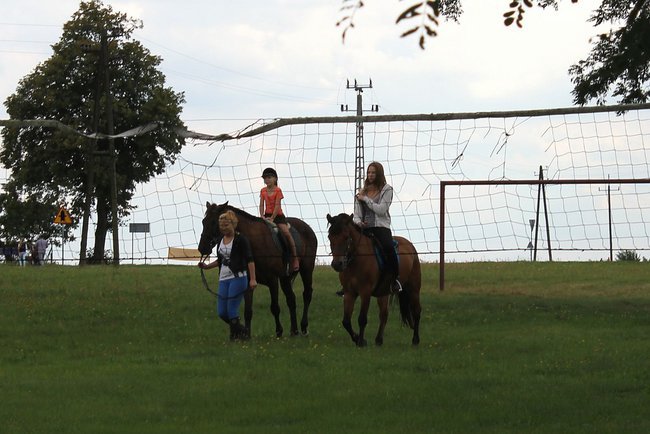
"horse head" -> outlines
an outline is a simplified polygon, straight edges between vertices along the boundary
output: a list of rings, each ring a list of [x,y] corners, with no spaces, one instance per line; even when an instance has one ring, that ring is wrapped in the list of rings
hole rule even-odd
[[[202,256],[206,256],[210,255],[219,237],[219,216],[228,209],[228,202],[218,205],[210,202],[206,202],[206,210],[205,215],[202,221],[202,231],[199,243],[198,249]]]
[[[333,217],[329,213],[327,219],[330,226],[328,230],[328,238],[330,243],[330,247],[333,258],[331,264],[332,268],[337,272],[341,272],[345,270],[353,259],[354,250],[353,239],[353,234],[356,229],[353,222],[353,216],[343,213]]]

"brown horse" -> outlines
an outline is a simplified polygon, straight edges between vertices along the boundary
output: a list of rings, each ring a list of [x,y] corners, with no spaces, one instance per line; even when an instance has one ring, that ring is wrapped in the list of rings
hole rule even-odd
[[[339,278],[344,290],[344,311],[342,324],[358,347],[366,346],[364,335],[371,295],[377,297],[380,323],[375,340],[376,345],[383,345],[384,331],[388,316],[389,290],[389,282],[382,278],[372,239],[364,234],[360,228],[353,223],[352,215],[340,214],[332,218],[328,213],[327,218],[330,226],[328,234],[333,259],[331,265],[339,274]],[[399,304],[402,323],[409,326],[413,330],[412,345],[419,345],[419,324],[421,312],[420,298],[421,280],[421,269],[417,252],[411,242],[401,237],[394,237],[398,244],[400,281],[404,289],[398,293]],[[359,334],[355,333],[352,327],[351,318],[356,300],[360,295],[361,305],[358,318]]]
[[[266,221],[225,203],[218,205],[207,202],[205,216],[202,222],[203,228],[198,248],[201,255],[206,256],[211,253],[219,237],[218,218],[224,211],[231,210],[237,215],[239,222],[236,230],[246,236],[250,242],[255,262],[257,282],[269,287],[271,299],[270,309],[275,319],[277,337],[282,337],[283,329],[280,320],[280,308],[278,300],[278,280],[285,296],[291,319],[291,335],[299,335],[296,308],[296,297],[292,287],[292,281],[296,274],[287,275],[287,268],[282,249],[274,238],[272,230]],[[302,220],[295,218],[287,218],[296,244],[297,253],[300,259],[299,273],[303,283],[303,312],[299,329],[303,335],[308,334],[308,311],[313,291],[312,283],[317,247],[317,239],[312,229]],[[251,330],[253,291],[247,291],[245,295],[244,317],[246,329]]]

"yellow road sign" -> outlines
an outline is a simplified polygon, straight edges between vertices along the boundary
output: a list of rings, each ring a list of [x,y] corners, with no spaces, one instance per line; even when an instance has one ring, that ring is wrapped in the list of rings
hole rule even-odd
[[[59,224],[72,224],[72,219],[68,211],[62,206],[61,206],[54,219],[54,223]]]

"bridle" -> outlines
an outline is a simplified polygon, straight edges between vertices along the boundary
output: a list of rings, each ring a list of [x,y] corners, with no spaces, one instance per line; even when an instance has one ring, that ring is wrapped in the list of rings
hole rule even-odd
[[[351,232],[349,232],[345,243],[346,243],[342,270],[346,268],[351,264],[355,257],[356,248],[361,240],[361,236],[356,244],[354,242],[354,238]]]

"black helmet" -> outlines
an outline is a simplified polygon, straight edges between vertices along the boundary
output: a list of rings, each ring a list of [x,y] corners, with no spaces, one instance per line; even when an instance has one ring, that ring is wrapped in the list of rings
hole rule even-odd
[[[270,167],[268,167],[263,170],[262,177],[265,177],[270,175],[276,177],[274,178],[278,178],[277,172],[272,168]]]

